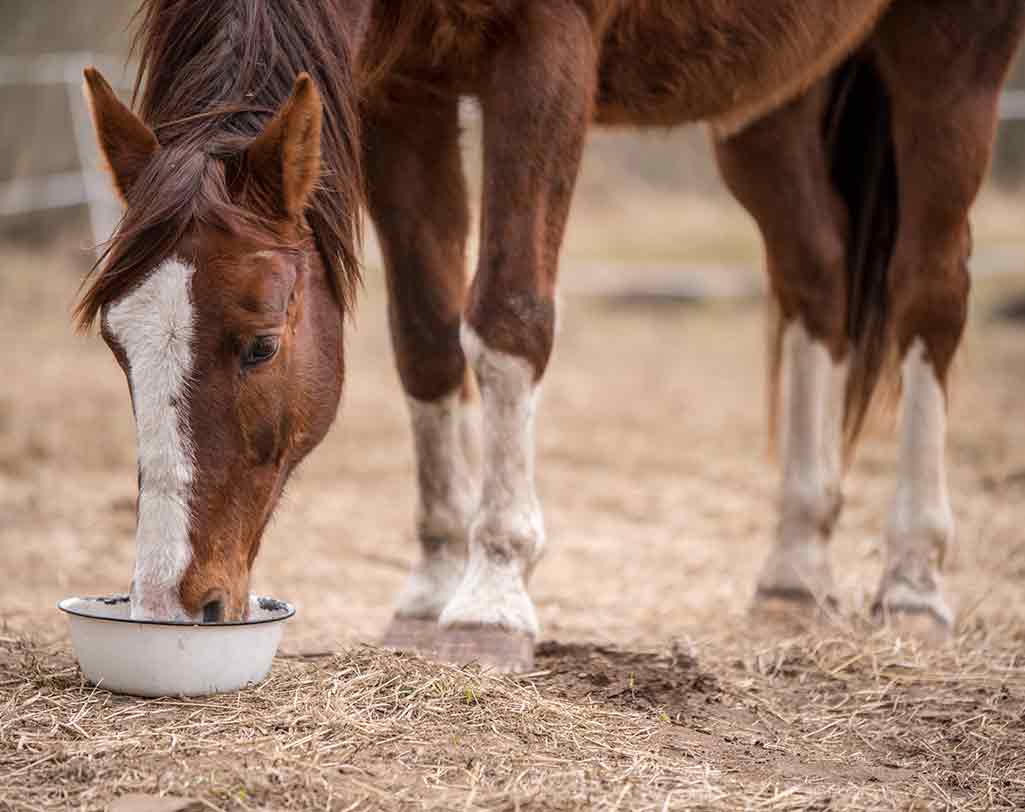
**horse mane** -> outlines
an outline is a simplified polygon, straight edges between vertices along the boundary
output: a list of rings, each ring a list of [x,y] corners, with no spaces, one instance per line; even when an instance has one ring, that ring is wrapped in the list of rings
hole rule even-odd
[[[290,95],[296,76],[305,70],[313,79],[323,100],[321,177],[305,212],[341,308],[350,308],[360,279],[359,249],[363,184],[360,166],[358,99],[353,77],[351,21],[344,19],[335,0],[145,0],[136,15],[137,28],[131,49],[140,61],[132,103],[162,145],[128,193],[125,216],[86,279],[74,314],[79,327],[87,330],[104,306],[134,286],[164,258],[192,224],[201,223],[273,243],[272,222],[235,204],[230,193],[235,172],[242,170],[244,151]]]

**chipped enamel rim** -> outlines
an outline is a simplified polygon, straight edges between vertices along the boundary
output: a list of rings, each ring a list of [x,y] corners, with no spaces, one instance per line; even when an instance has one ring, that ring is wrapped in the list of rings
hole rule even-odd
[[[56,605],[58,609],[68,614],[100,622],[126,623],[156,626],[198,628],[243,627],[286,621],[295,615],[296,609],[292,604],[265,596],[250,596],[250,604],[270,615],[253,620],[208,622],[180,621],[141,619],[133,619],[129,617],[113,617],[91,614],[78,604],[85,602],[110,606],[129,603],[131,597],[125,593],[120,595],[104,596],[69,597],[62,600]]]

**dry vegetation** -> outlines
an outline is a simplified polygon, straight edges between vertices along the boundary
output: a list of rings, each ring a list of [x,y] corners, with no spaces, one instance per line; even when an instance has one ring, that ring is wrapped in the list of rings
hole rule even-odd
[[[745,300],[694,307],[642,307],[573,292],[593,289],[596,256],[616,254],[615,246],[589,247],[602,230],[593,217],[579,221],[571,238],[562,333],[546,385],[539,435],[539,472],[552,547],[533,584],[546,639],[535,674],[513,680],[423,662],[372,647],[413,550],[411,453],[404,409],[388,351],[381,281],[372,273],[350,341],[349,386],[338,426],[299,474],[263,547],[253,586],[299,604],[270,679],[252,692],[193,700],[118,697],[84,684],[71,655],[64,622],[52,606],[61,596],[123,590],[131,568],[134,497],[133,427],[123,379],[98,339],[71,336],[67,315],[82,262],[64,248],[45,255],[10,249],[0,263],[0,344],[6,348],[0,396],[0,744],[0,809],[97,809],[130,792],[190,797],[216,810],[333,809],[984,809],[1025,807],[1025,540],[1023,536],[1025,333],[988,315],[1002,293],[1025,289],[1025,275],[979,278],[973,324],[956,382],[951,421],[951,483],[960,536],[948,577],[963,618],[953,644],[929,651],[865,624],[864,610],[881,567],[880,533],[892,488],[893,444],[885,430],[869,433],[849,480],[847,508],[833,546],[844,600],[839,617],[800,628],[793,619],[752,619],[745,611],[756,571],[772,534],[775,473],[762,449],[762,306]],[[995,207],[978,229],[980,264],[989,269],[1024,265],[1012,224],[1023,212]],[[698,249],[691,259],[725,256],[729,264],[750,264],[758,249],[751,232],[733,229],[727,244]],[[670,219],[694,223],[702,205],[667,201],[628,235],[663,233]],[[740,218],[731,210],[706,219],[725,232]],[[640,199],[624,195],[615,207],[626,218]]]
[[[538,672],[514,681],[432,664],[362,646],[324,657],[281,657],[268,681],[246,694],[196,699],[142,700],[112,695],[84,684],[63,643],[41,646],[15,635],[0,641],[2,803],[13,809],[100,808],[113,797],[137,791],[200,798],[210,809],[669,809],[697,807],[715,809],[1019,809],[1025,806],[1025,675],[1020,664],[1021,636],[965,634],[948,651],[924,653],[886,637],[841,627],[774,641],[751,636],[701,649],[697,658],[679,651],[641,652],[606,646],[546,644],[539,653]]]

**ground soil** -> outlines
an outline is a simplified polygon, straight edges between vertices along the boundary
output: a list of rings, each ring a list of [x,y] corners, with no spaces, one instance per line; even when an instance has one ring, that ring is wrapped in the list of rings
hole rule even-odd
[[[1025,512],[1025,330],[989,316],[1005,292],[1025,289],[1025,275],[979,278],[970,332],[953,381],[949,447],[951,491],[959,537],[947,565],[947,586],[960,614],[956,640],[934,651],[869,625],[865,616],[882,564],[881,532],[893,490],[894,442],[884,422],[869,429],[847,482],[845,511],[832,544],[842,602],[836,619],[767,618],[748,612],[755,576],[772,538],[777,477],[766,444],[763,392],[764,307],[756,300],[654,306],[649,298],[597,296],[585,265],[569,267],[556,353],[546,378],[538,428],[538,473],[551,546],[531,585],[544,631],[535,674],[513,680],[429,663],[373,647],[412,557],[413,466],[405,409],[388,345],[382,284],[372,271],[348,340],[348,385],[338,424],[294,479],[262,546],[253,586],[298,605],[268,684],[250,693],[204,700],[136,700],[93,690],[77,673],[57,599],[125,590],[132,567],[135,487],[134,432],[125,382],[101,340],[72,335],[68,317],[82,261],[62,248],[44,253],[10,248],[0,264],[0,608],[0,809],[101,808],[127,791],[189,796],[214,809],[331,809],[1020,808],[1025,806]]]

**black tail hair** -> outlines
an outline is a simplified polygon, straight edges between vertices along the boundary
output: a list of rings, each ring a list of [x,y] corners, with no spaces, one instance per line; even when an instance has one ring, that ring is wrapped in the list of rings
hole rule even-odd
[[[899,217],[897,172],[893,137],[891,102],[884,83],[871,57],[858,53],[848,59],[833,75],[829,103],[822,125],[833,185],[847,207],[849,218],[846,265],[847,273],[847,333],[851,349],[849,374],[846,388],[844,422],[845,450],[848,456],[852,453],[881,379],[889,377],[892,336],[890,290],[888,271],[896,240]]]

